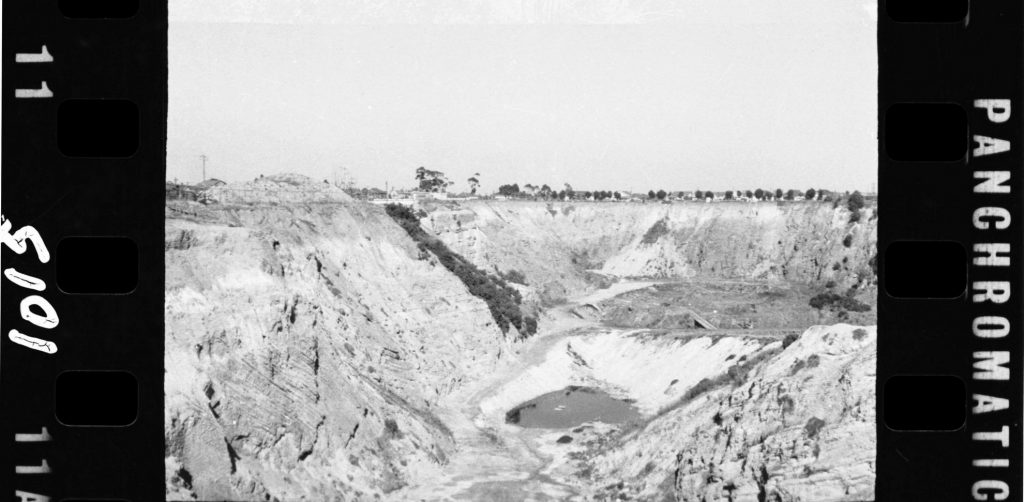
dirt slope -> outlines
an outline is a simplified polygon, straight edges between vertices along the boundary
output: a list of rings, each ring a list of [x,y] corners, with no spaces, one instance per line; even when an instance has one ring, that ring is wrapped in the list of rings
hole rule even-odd
[[[591,492],[596,497],[623,495],[631,499],[650,500],[765,502],[822,502],[874,500],[875,413],[874,388],[876,328],[842,325],[814,326],[789,347],[755,367],[741,386],[725,385],[700,394],[629,433],[583,464],[600,487],[613,486],[610,490]]]
[[[419,259],[416,247],[379,207],[353,203],[226,207],[192,204],[169,207],[166,225],[166,330],[168,471],[171,498],[271,500],[329,500],[329,495],[371,499],[404,485],[405,472],[419,464],[442,464],[454,445],[448,429],[431,412],[435,401],[486,370],[509,347],[482,302],[468,294],[464,286],[437,263]]]
[[[633,203],[472,201],[434,206],[423,222],[451,247],[480,266],[523,271],[529,282],[553,299],[568,297],[592,286],[587,269],[620,277],[704,277],[762,279],[822,284],[833,281],[843,290],[872,275],[868,261],[874,256],[877,230],[873,209],[864,208],[860,221],[851,224],[849,210],[822,202],[749,203],[745,202],[647,204]]]
[[[485,305],[429,254],[425,256],[379,206],[356,202],[330,192],[280,205],[264,194],[309,181],[273,178],[251,184],[228,204],[171,203],[166,219],[166,417],[168,497],[174,500],[350,500],[401,499],[415,481],[415,493],[433,493],[423,480],[450,479],[455,487],[482,488],[452,468],[475,465],[466,452],[483,447],[502,477],[526,467],[533,482],[562,492],[573,480],[547,481],[557,474],[526,438],[512,437],[508,451],[494,453],[473,418],[481,410],[499,417],[506,407],[567,382],[519,364],[517,353],[532,346],[510,342],[516,334],[501,335]],[[519,270],[550,302],[596,289],[602,275],[774,279],[820,284],[833,280],[840,291],[869,280],[876,222],[868,210],[860,223],[850,224],[848,211],[825,204],[566,204],[479,202],[433,209],[423,223],[457,251],[487,270]],[[672,409],[582,466],[605,478],[623,481],[617,492],[644,497],[660,492],[683,500],[760,499],[763,494],[778,493],[782,500],[843,500],[837,485],[862,495],[874,474],[860,456],[832,457],[844,447],[873,453],[872,394],[874,331],[852,343],[852,327],[814,328],[786,350],[758,364],[744,387],[713,389],[687,405]],[[650,413],[695,385],[685,367],[671,368],[676,388],[640,386],[673,362],[654,346],[611,337],[577,342],[550,363],[584,359],[609,387],[634,388],[640,405]],[[764,344],[732,340],[710,349],[751,354]],[[644,361],[620,367],[614,354],[627,352]],[[791,372],[798,358],[807,366],[814,353],[820,369]],[[550,318],[541,321],[541,335],[560,335]],[[801,436],[812,418],[824,421],[809,438]],[[517,369],[494,382],[497,366]],[[726,372],[730,354],[714,352]],[[853,397],[825,400],[841,390]],[[498,494],[503,485],[479,493]],[[730,414],[720,425],[714,415]],[[715,373],[705,364],[700,375]],[[588,484],[571,491],[588,493]],[[476,410],[465,407],[469,395]]]

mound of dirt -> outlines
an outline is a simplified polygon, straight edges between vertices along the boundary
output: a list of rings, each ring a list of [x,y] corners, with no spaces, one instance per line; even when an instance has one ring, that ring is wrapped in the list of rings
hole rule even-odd
[[[216,186],[202,192],[207,203],[234,204],[282,204],[308,202],[349,202],[354,200],[341,189],[325,181],[318,182],[300,174],[279,174],[268,176],[262,176],[251,182],[233,183]]]

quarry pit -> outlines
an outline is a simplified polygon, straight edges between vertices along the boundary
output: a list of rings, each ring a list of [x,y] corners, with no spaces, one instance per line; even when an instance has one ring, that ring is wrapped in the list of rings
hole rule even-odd
[[[332,199],[271,204],[258,198],[206,204],[175,202],[167,208],[166,419],[168,500],[319,500],[340,492],[346,500],[617,500],[854,501],[874,498],[874,272],[875,219],[871,208],[853,224],[845,208],[823,203],[622,204],[479,201],[423,204],[419,222],[424,232],[482,271],[523,281],[509,284],[521,299],[522,309],[538,315],[538,332],[528,336],[497,324],[493,309],[377,206],[338,195]],[[523,406],[547,404],[552,394],[567,392],[575,399],[553,404],[539,423],[523,422]],[[582,414],[562,422],[557,407]]]

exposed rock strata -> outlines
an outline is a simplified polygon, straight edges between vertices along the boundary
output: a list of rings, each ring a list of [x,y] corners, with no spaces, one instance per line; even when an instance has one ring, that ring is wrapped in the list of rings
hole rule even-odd
[[[212,500],[370,500],[396,497],[410,479],[426,480],[460,450],[441,417],[456,411],[436,408],[440,400],[492,371],[496,361],[519,348],[495,326],[486,306],[430,256],[424,256],[382,209],[331,193],[328,204],[299,200],[282,207],[258,198],[225,205],[173,204],[166,222],[166,423],[168,498]],[[870,497],[874,453],[873,410],[874,330],[856,339],[852,327],[815,327],[785,351],[756,366],[744,386],[717,388],[663,414],[590,461],[591,472],[622,485],[612,490],[645,498],[659,494],[678,500],[861,500]],[[525,272],[530,287],[522,290],[526,297],[539,290],[550,300],[592,289],[600,273],[630,276],[676,277],[692,275],[841,283],[843,289],[859,282],[875,246],[874,219],[867,213],[858,224],[848,224],[848,212],[823,204],[566,204],[478,202],[453,210],[436,210],[423,222],[454,249],[484,268]],[[631,349],[640,358],[646,349],[629,346],[633,341],[588,341],[563,347],[567,364],[587,363],[589,375],[626,394],[658,367],[659,341],[650,346],[650,367],[615,368],[615,356]],[[637,389],[638,406],[651,413],[678,399],[695,379],[676,375],[663,390]],[[762,352],[772,346],[733,339],[709,348],[722,366],[733,360],[719,350],[735,349],[736,358]],[[511,386],[483,405],[498,415],[509,402],[534,397]],[[545,389],[572,381],[524,375]],[[646,234],[659,220],[666,231],[655,238]],[[818,356],[815,370],[806,369],[813,355]]]
[[[243,207],[211,209],[197,204],[170,213],[166,225],[166,384],[167,463],[177,465],[169,474],[169,496],[201,499],[324,500],[341,495],[354,498],[385,494],[403,485],[406,471],[420,464],[441,465],[454,446],[447,429],[430,411],[436,400],[486,370],[509,347],[483,302],[469,295],[460,281],[429,259],[420,259],[414,243],[376,206],[346,204]]]
[[[561,298],[587,287],[587,269],[622,277],[683,277],[694,276],[780,280],[818,284],[834,281],[843,290],[873,275],[868,263],[875,253],[877,219],[872,208],[865,208],[859,222],[851,223],[849,210],[822,202],[747,203],[739,202],[658,204],[574,202],[567,203],[475,201],[436,207],[423,222],[453,249],[482,267],[523,271],[529,282],[552,298]],[[655,235],[648,234],[655,226],[665,229]]]
[[[593,479],[601,480],[600,487],[612,485],[612,490],[591,492],[594,497],[625,495],[645,500],[762,502],[766,501],[797,502],[862,501],[874,500],[875,454],[875,327],[835,326],[813,326],[784,351],[755,368],[742,385],[717,387],[659,416],[641,428],[632,431],[587,462]]]

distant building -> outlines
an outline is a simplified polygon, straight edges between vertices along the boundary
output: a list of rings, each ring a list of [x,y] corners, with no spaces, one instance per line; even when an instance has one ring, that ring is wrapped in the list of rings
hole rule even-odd
[[[209,178],[211,179],[204,180],[194,186],[196,190],[201,191],[217,186],[225,185],[226,183],[221,180],[213,178]]]
[[[410,197],[415,200],[438,199],[443,200],[448,198],[447,193],[445,192],[437,192],[423,191],[418,190],[410,192]]]

